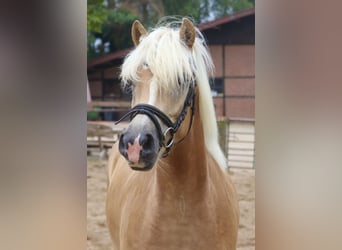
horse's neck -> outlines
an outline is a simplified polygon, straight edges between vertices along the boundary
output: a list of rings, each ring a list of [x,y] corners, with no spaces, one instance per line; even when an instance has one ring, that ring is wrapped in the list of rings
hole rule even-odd
[[[157,180],[160,188],[188,190],[190,193],[194,190],[198,191],[206,186],[207,182],[208,166],[207,151],[205,147],[203,129],[197,105],[191,128],[188,135],[184,139],[183,141],[176,145],[171,150],[169,156],[161,160],[156,168],[157,172]],[[186,130],[188,123],[184,123],[185,127]]]

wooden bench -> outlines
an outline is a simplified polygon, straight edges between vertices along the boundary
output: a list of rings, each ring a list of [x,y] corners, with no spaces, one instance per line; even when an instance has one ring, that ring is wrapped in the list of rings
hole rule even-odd
[[[121,133],[124,129],[125,127],[125,123],[120,126],[115,126],[113,122],[92,122],[88,121],[87,124],[87,153],[89,153],[95,150],[99,152],[107,151],[107,149],[111,148],[114,143],[119,139]]]

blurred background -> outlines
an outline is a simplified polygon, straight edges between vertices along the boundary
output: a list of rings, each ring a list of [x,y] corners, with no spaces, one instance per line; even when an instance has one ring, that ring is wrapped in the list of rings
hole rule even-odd
[[[84,1],[79,0],[37,1],[5,1],[0,8],[0,139],[0,171],[0,210],[0,249],[87,249],[87,159],[86,155],[87,113],[87,71],[89,62],[125,49],[100,37],[105,34],[101,24],[110,18],[97,18],[92,22],[86,21],[93,9]],[[342,38],[340,21],[341,3],[337,1],[288,1],[260,0],[256,3],[255,36],[255,78],[256,156],[254,165],[256,170],[256,249],[304,250],[342,249],[341,235],[342,227],[342,180],[342,153],[342,119],[341,50]],[[201,14],[191,14],[199,25],[226,17],[208,14],[193,1],[190,6]],[[138,17],[149,28],[155,21],[145,21],[142,14]],[[164,15],[189,15],[185,13],[167,12],[164,5]],[[108,9],[109,3],[100,1],[100,11]],[[234,15],[245,10],[233,11],[227,7],[225,14]],[[114,1],[114,10],[119,7],[118,1]],[[218,4],[208,4],[221,10]],[[170,1],[174,7],[178,1]],[[154,13],[150,7],[146,13]],[[95,23],[97,28],[89,28]],[[91,92],[93,98],[97,95]]]

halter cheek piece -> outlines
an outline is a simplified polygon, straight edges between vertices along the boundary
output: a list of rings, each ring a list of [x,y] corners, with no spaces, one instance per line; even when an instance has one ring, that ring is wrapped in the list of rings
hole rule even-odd
[[[175,123],[172,122],[169,117],[165,114],[159,109],[151,105],[147,104],[139,104],[135,106],[115,123],[116,125],[128,117],[132,120],[136,115],[141,114],[147,115],[151,120],[156,128],[158,136],[160,143],[159,148],[165,147],[165,151],[161,157],[166,157],[174,144],[174,136],[177,131],[184,120],[186,116],[188,107],[192,106],[191,107],[191,118],[187,133],[178,143],[184,140],[191,128],[195,109],[195,90],[196,84],[190,84],[188,92],[184,103],[183,108]],[[163,132],[159,122],[157,118],[167,126],[167,129]],[[166,136],[169,134],[171,138],[166,142]]]

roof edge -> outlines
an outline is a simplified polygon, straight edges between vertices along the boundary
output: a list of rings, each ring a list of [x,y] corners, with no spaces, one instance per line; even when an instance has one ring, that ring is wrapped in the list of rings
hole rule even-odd
[[[222,24],[231,22],[236,20],[250,15],[255,14],[255,8],[251,8],[249,9],[243,10],[235,13],[231,15],[225,16],[221,18],[205,23],[199,25],[198,27],[200,31],[202,31],[218,26]]]
[[[133,48],[131,47],[132,48],[128,48],[121,50],[105,55],[98,58],[93,59],[87,63],[87,67],[88,69],[96,66],[103,63],[109,62],[109,61],[125,57]]]

